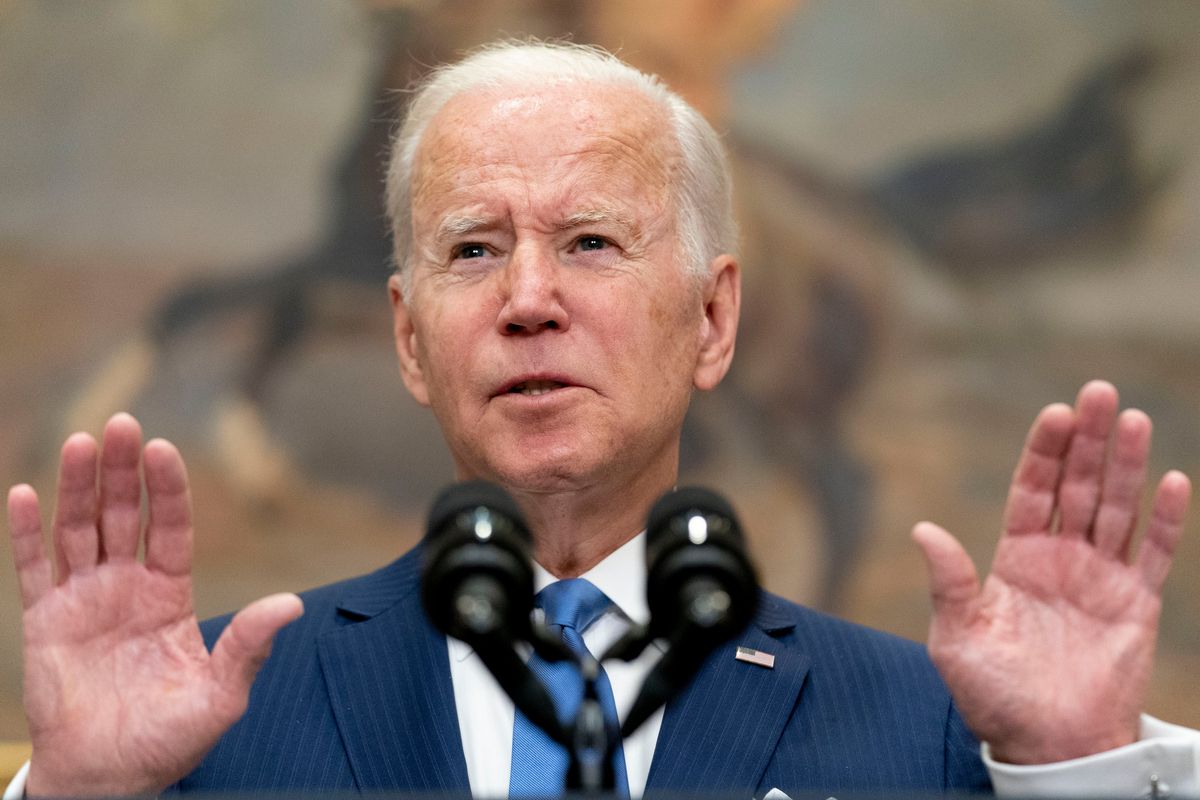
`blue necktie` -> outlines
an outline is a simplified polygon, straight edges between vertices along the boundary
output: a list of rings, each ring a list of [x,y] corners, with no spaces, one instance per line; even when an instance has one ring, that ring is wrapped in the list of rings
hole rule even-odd
[[[569,754],[517,710],[514,722],[509,798],[556,797],[563,795]],[[560,631],[564,643],[576,654],[588,653],[581,635],[613,602],[588,580],[577,578],[553,583],[538,593],[535,603],[545,611],[545,621],[552,631]],[[554,702],[560,720],[566,725],[573,720],[583,697],[583,681],[576,664],[569,661],[547,662],[534,653],[528,664],[545,685]],[[605,718],[610,727],[619,728],[612,690],[606,673],[601,669],[596,689]],[[628,785],[622,747],[618,744],[614,757],[617,796],[629,798]]]

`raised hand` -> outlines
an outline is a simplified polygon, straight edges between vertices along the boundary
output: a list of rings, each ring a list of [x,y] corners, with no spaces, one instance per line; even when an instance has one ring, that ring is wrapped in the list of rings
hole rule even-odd
[[[87,434],[75,434],[63,445],[53,529],[54,568],[44,550],[38,497],[27,484],[11,488],[8,500],[9,523],[23,606],[25,706],[34,751],[25,791],[30,795],[74,796],[129,795],[158,791],[186,774],[245,710],[250,686],[277,630],[303,613],[295,595],[276,595],[258,601],[237,614],[209,655],[203,643],[193,610],[190,572],[192,536],[189,490],[185,468],[177,450],[165,440],[152,440],[142,449],[140,426],[130,415],[118,414],[105,425],[102,451]],[[141,520],[142,474],[143,463],[148,520]],[[144,547],[144,561],[138,561],[139,544]]]
[[[1110,384],[1098,381],[1083,386],[1074,408],[1061,404],[1045,407],[1032,425],[1011,485],[992,571],[981,587],[970,558],[953,536],[932,523],[920,522],[912,532],[929,565],[933,611],[929,639],[929,650],[971,730],[990,746],[995,759],[1018,764],[1048,763],[1088,755],[1136,741],[1150,675],[1161,606],[1161,591],[1181,532],[1190,494],[1189,478],[1174,470],[1160,480],[1135,558],[1129,558],[1144,487],[1151,434],[1150,418],[1136,409],[1117,414],[1118,394]]]

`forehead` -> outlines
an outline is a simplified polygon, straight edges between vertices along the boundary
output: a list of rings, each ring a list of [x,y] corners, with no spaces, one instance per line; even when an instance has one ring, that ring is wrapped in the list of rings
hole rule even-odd
[[[607,193],[627,197],[632,190],[666,199],[676,152],[665,110],[636,88],[574,81],[534,89],[514,86],[465,92],[451,99],[433,118],[415,155],[413,179],[413,208],[469,191],[494,180],[517,176],[529,186],[567,196],[573,192]]]

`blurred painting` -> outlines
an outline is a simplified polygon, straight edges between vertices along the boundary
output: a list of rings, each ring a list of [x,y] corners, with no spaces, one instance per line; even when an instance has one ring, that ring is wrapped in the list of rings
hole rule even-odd
[[[226,612],[270,591],[299,590],[375,568],[400,555],[420,537],[430,497],[454,476],[432,416],[406,396],[396,369],[385,282],[393,267],[381,190],[389,136],[412,84],[432,66],[497,37],[563,38],[600,45],[662,78],[711,119],[731,151],[742,245],[743,317],[734,369],[718,391],[695,398],[684,435],[684,480],[724,491],[739,511],[766,587],[802,602],[919,640],[928,618],[924,568],[907,534],[915,521],[932,518],[960,536],[984,570],[998,531],[1005,490],[1028,419],[1094,376],[1111,380],[1157,423],[1153,467],[1200,473],[1200,205],[1199,5],[1158,0],[1139,3],[768,0],[426,0],[229,2],[110,0],[88,4],[0,0],[0,479],[51,491],[59,442],[74,429],[96,432],[114,411],[134,411],[151,435],[175,440],[190,465],[197,523],[196,594],[201,614]],[[1151,712],[1200,726],[1200,536],[1194,513],[1167,591]],[[26,738],[20,703],[20,607],[7,557],[0,573],[0,740]]]

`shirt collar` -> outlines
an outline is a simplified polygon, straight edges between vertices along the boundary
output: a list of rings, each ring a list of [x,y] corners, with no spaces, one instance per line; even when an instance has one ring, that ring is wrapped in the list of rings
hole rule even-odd
[[[612,600],[617,610],[634,623],[647,624],[650,616],[645,594],[646,572],[645,560],[646,536],[644,530],[610,554],[592,568],[580,576],[593,584]],[[533,565],[535,594],[558,579],[535,561]]]
[[[648,624],[650,617],[645,591],[646,579],[645,553],[646,549],[646,532],[642,531],[581,576],[591,582],[611,599],[617,611],[635,624]],[[535,594],[558,579],[534,560],[533,565]],[[473,653],[473,649],[465,643],[452,637],[448,637],[449,652],[455,660],[462,661]]]

